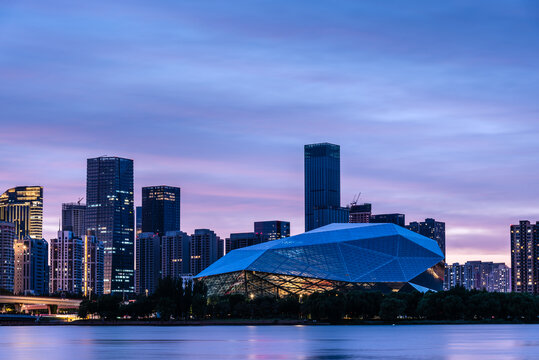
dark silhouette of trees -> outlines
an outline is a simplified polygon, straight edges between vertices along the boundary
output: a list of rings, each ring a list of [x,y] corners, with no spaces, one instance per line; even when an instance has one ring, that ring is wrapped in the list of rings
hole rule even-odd
[[[239,294],[207,297],[207,286],[202,282],[188,283],[183,286],[181,280],[166,278],[160,281],[154,294],[148,297],[142,296],[125,303],[119,295],[105,295],[93,300],[83,300],[79,309],[79,316],[84,318],[90,315],[96,315],[105,320],[112,320],[124,317],[132,319],[186,320],[223,319],[308,319],[331,322],[370,321],[383,321],[390,322],[410,320],[415,321],[490,321],[539,322],[539,296],[515,293],[490,293],[483,291],[468,291],[460,287],[443,292],[408,292],[383,294],[379,292],[354,290],[345,293],[336,291],[322,292],[300,297],[292,295],[281,298],[269,296],[250,297]]]

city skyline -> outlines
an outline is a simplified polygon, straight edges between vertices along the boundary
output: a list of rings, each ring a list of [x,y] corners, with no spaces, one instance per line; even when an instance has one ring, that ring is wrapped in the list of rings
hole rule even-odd
[[[251,231],[252,221],[279,219],[290,221],[292,235],[303,232],[303,145],[325,141],[341,145],[341,205],[349,204],[357,193],[362,192],[361,202],[373,203],[373,214],[404,213],[408,222],[432,218],[446,223],[448,263],[478,260],[510,263],[510,224],[539,218],[537,171],[531,167],[539,150],[536,94],[539,89],[538,52],[534,45],[539,34],[535,18],[539,8],[531,2],[472,4],[461,2],[441,5],[422,2],[406,11],[397,6],[381,8],[371,4],[345,4],[330,8],[314,1],[309,7],[275,2],[258,6],[249,3],[227,4],[85,4],[78,8],[61,1],[45,4],[23,1],[6,5],[0,25],[0,72],[4,85],[0,90],[3,113],[0,158],[0,193],[15,186],[36,185],[44,186],[44,237],[48,240],[56,236],[62,203],[75,202],[85,194],[85,160],[105,154],[135,159],[135,205],[141,205],[141,187],[161,184],[182,187],[182,227],[189,233],[198,228],[210,228],[223,238],[234,232]],[[142,139],[152,147],[140,147]]]

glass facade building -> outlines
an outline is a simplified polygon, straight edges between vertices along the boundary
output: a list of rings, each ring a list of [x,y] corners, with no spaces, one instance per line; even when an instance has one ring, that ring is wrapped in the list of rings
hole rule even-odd
[[[232,251],[197,275],[197,280],[205,282],[208,288],[209,295],[221,295],[239,293],[251,296],[285,296],[291,294],[304,295],[319,291],[331,290],[366,289],[385,291],[414,291],[442,290],[444,270],[440,263],[443,258],[443,253],[435,241],[393,224],[332,224],[302,234]]]
[[[305,211],[305,231],[309,231],[318,227],[328,225],[324,222],[336,216],[328,214],[339,210],[340,206],[340,145],[325,143],[318,144],[313,144],[305,145],[304,150]],[[325,210],[317,213],[324,216],[317,217],[315,211],[316,209]],[[348,222],[347,218],[344,222]]]
[[[385,214],[371,215],[370,219],[370,223],[390,223],[398,225],[402,227],[405,227],[405,215],[403,214],[395,213],[393,214]]]
[[[62,206],[62,230],[72,232],[74,237],[82,239],[82,238],[86,233],[86,205],[78,203],[63,203]]]
[[[37,239],[42,239],[43,217],[43,187],[39,186],[22,186],[9,189],[0,196],[0,221],[14,222],[16,234],[16,239],[23,239],[28,236]]]
[[[284,221],[275,220],[271,221],[260,221],[254,223],[254,233],[259,235],[266,241],[270,241],[290,236],[290,222]]]
[[[179,187],[163,186],[142,187],[142,232],[152,232],[161,236],[170,231],[180,231],[180,194],[181,190]]]
[[[133,160],[116,157],[100,157],[87,160],[87,190],[86,197],[87,201],[86,220],[87,231],[104,244],[104,293],[123,293],[127,294],[134,293],[134,214],[133,191]]]
[[[3,290],[13,292],[14,288],[14,266],[15,262],[14,247],[15,235],[16,233],[14,224],[9,222],[0,221],[0,290]]]

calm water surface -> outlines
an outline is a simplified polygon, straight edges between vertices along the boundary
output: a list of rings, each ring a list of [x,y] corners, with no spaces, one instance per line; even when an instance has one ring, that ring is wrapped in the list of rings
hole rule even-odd
[[[55,359],[59,360],[114,359],[269,359],[391,359],[539,359],[539,325],[424,325],[420,326],[215,326],[193,327],[80,327],[76,326],[28,327],[0,327],[0,359]]]

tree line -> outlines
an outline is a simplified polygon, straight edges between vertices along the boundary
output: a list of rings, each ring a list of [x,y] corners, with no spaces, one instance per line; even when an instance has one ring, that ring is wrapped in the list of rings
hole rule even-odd
[[[222,296],[207,296],[207,289],[203,282],[189,283],[184,287],[182,281],[170,278],[161,279],[155,293],[149,296],[142,296],[125,303],[119,295],[104,295],[96,299],[82,301],[78,315],[83,318],[96,317],[107,320],[122,318],[137,319],[183,320],[226,319],[305,319],[337,323],[357,320],[362,321],[398,321],[409,320],[458,321],[492,321],[539,322],[539,296],[516,293],[491,293],[484,291],[469,291],[459,287],[447,291],[422,293],[418,292],[384,294],[380,292],[354,290],[345,293],[337,291],[322,292],[300,297],[292,295],[280,298],[267,296],[251,297],[238,294]]]

